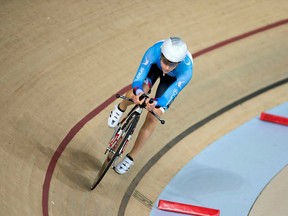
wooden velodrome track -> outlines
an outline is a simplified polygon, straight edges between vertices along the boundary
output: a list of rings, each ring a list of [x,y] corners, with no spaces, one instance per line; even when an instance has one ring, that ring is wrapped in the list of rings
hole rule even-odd
[[[231,109],[184,137],[180,136],[185,130],[226,106],[257,91],[288,77],[288,26],[287,22],[288,1],[249,0],[157,1],[70,1],[2,0],[0,10],[0,75],[1,125],[0,138],[1,142],[0,155],[1,169],[0,216],[30,215],[56,216],[103,215],[149,215],[151,206],[165,186],[182,167],[209,144],[255,116],[288,100],[288,84],[280,85]],[[172,35],[178,35],[185,39],[194,58],[195,67],[193,80],[186,89],[182,92],[164,117],[167,122],[165,126],[159,126],[139,156],[131,172],[121,177],[111,171],[94,191],[90,192],[89,187],[100,165],[106,143],[112,131],[106,125],[107,118],[114,103],[111,98],[113,94],[126,88],[131,82],[144,52],[153,43]],[[255,204],[250,215],[287,215],[287,187],[288,173],[286,168],[267,186]],[[168,152],[162,149],[175,139],[174,144]],[[160,158],[152,158],[161,151],[165,154]]]

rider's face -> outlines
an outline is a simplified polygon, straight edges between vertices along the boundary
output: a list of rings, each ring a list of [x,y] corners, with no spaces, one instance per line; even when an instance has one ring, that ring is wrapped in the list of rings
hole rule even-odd
[[[165,57],[162,53],[161,55],[161,64],[162,70],[164,74],[168,73],[173,70],[177,67],[178,63],[171,62],[165,58]]]

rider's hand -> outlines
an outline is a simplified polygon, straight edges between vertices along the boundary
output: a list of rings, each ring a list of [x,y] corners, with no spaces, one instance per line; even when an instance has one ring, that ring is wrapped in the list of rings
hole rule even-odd
[[[132,98],[134,103],[138,105],[138,104],[142,104],[144,101],[144,97],[142,100],[138,99],[142,96],[141,95],[145,94],[143,93],[138,95],[137,95]]]
[[[150,99],[146,101],[146,109],[149,111],[153,111],[153,109],[154,109],[156,104],[154,100],[152,98],[153,103],[150,103]]]

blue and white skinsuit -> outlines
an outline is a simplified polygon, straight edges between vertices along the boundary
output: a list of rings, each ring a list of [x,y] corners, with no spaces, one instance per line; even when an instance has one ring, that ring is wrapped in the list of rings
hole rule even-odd
[[[187,51],[186,57],[178,64],[176,68],[165,75],[176,80],[172,84],[167,87],[164,92],[160,95],[156,93],[155,103],[156,101],[156,107],[161,108],[162,112],[168,109],[170,105],[174,100],[178,94],[179,94],[192,78],[193,70],[193,59],[191,53]],[[132,86],[134,93],[138,94],[144,92],[143,88],[143,84],[148,82],[150,88],[154,84],[149,78],[148,74],[153,73],[152,67],[156,68],[157,71],[161,71],[160,79],[164,77],[162,70],[161,63],[161,47],[164,41],[164,40],[158,42],[149,48],[144,55],[141,62],[133,81]],[[159,85],[161,85],[161,80]]]

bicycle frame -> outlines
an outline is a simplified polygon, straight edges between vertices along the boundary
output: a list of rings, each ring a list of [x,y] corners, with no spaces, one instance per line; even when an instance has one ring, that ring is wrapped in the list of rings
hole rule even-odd
[[[135,105],[130,111],[125,118],[122,119],[120,123],[118,123],[117,127],[116,127],[111,139],[106,149],[105,154],[108,152],[115,154],[115,151],[117,148],[116,144],[118,143],[118,140],[124,136],[125,136],[125,129],[127,129],[127,125],[131,120],[128,118],[132,118],[133,115],[137,115],[138,117],[137,124],[145,106],[141,105]],[[131,139],[134,130],[134,128],[132,132],[126,140],[124,144],[119,152],[119,156],[121,157],[126,148],[126,147],[128,143]],[[124,96],[119,96],[121,95],[117,96],[123,99],[130,100]],[[113,167],[117,160],[115,160],[112,166]],[[120,126],[123,125],[122,127]],[[123,124],[124,122],[124,126]]]

